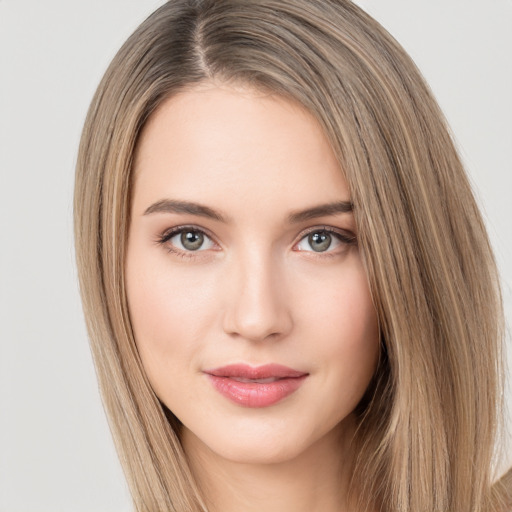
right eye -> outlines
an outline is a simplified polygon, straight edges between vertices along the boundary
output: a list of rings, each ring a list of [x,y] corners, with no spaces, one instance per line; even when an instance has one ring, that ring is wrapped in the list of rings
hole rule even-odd
[[[207,234],[196,228],[185,227],[172,230],[165,233],[159,242],[171,247],[172,252],[199,252],[214,248],[215,244]]]

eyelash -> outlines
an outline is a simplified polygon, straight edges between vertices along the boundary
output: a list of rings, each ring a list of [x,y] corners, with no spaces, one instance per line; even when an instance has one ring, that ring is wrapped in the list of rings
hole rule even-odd
[[[197,255],[196,252],[203,252],[201,251],[183,251],[179,249],[174,247],[168,243],[173,237],[184,232],[190,231],[200,233],[204,235],[213,241],[215,238],[203,229],[192,225],[185,225],[169,229],[164,232],[158,237],[157,242],[159,245],[166,246],[167,251],[180,257],[184,259],[190,259],[198,256]]]
[[[168,243],[173,237],[184,232],[189,231],[200,233],[204,235],[214,242],[214,237],[203,229],[192,225],[186,225],[176,227],[165,231],[157,238],[156,242],[160,245],[165,246],[169,253],[175,254],[185,259],[190,259],[198,256],[196,253],[201,251],[183,251],[174,247]],[[352,246],[357,245],[357,237],[352,233],[343,231],[326,226],[317,226],[303,231],[299,234],[298,239],[294,246],[298,244],[308,236],[313,233],[326,233],[330,235],[334,235],[340,242],[348,246]],[[338,253],[334,251],[323,252],[307,251],[299,251],[304,252],[311,253],[317,257],[335,257]]]
[[[340,242],[348,247],[357,245],[357,238],[352,232],[344,231],[327,226],[316,227],[309,228],[300,233],[298,240],[294,245],[295,246],[311,234],[316,233],[324,233],[335,236]],[[334,251],[321,252],[309,251],[300,251],[305,252],[311,257],[326,258],[332,258],[339,255],[339,251],[334,250]]]

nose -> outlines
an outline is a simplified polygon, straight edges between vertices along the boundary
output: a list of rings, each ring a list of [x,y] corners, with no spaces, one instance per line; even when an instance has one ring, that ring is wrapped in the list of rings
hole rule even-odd
[[[224,318],[224,330],[227,334],[252,341],[262,341],[268,339],[279,339],[287,335],[291,331],[293,323],[290,306],[287,300],[287,293],[283,273],[276,262],[269,256],[265,258],[253,253],[246,258],[242,258],[230,269],[225,288],[228,292],[227,306]]]

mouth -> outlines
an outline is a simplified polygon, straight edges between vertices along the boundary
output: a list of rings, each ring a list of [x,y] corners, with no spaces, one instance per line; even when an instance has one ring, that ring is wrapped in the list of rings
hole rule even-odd
[[[259,408],[274,405],[298,390],[309,374],[281,365],[271,364],[255,367],[243,364],[237,364],[212,369],[204,370],[214,388],[222,395],[236,404],[244,407]]]

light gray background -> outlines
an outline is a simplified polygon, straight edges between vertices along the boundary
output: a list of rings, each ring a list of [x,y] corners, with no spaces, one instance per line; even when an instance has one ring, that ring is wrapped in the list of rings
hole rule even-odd
[[[129,498],[100,403],[78,296],[72,244],[72,202],[73,172],[81,127],[89,101],[104,70],[123,41],[148,14],[164,2],[160,0],[0,0],[0,273],[0,512],[130,511]],[[512,319],[512,7],[512,0],[360,0],[360,4],[378,19],[406,48],[424,72],[451,124],[484,211],[502,273],[508,324]],[[512,410],[512,393],[509,388],[507,400]]]

